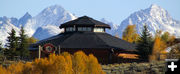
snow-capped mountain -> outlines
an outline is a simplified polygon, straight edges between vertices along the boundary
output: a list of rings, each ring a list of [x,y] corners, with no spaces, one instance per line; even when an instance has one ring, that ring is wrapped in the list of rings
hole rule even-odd
[[[40,40],[47,38],[48,38],[55,35],[60,34],[60,32],[61,32],[65,31],[63,29],[59,29],[59,27],[55,25],[44,25],[46,26],[39,27],[36,31],[33,36],[34,37]]]
[[[18,25],[15,25],[20,28],[22,25],[24,27],[27,23],[28,21],[32,19],[32,16],[27,12],[26,14],[19,19]]]
[[[2,45],[5,45],[7,37],[9,34],[7,33],[11,32],[12,28],[16,31],[17,31],[16,35],[20,34],[19,33],[19,28],[18,28],[15,26],[18,22],[19,21],[15,18],[8,18],[4,16],[5,17],[0,17],[0,42],[2,42]]]
[[[2,43],[6,43],[6,39],[8,35],[7,31],[8,32],[10,32],[13,27],[17,32],[19,32],[20,27],[23,26],[27,35],[30,37],[33,36],[38,39],[40,40],[51,36],[59,34],[62,30],[59,29],[60,24],[61,24],[68,21],[75,19],[77,18],[74,15],[67,11],[65,9],[58,5],[54,5],[46,8],[41,12],[37,15],[33,17],[27,12],[26,14],[19,19],[15,18],[1,17],[0,18],[0,40]],[[46,36],[44,36],[41,34],[46,33]]]
[[[36,16],[33,18],[36,19],[36,24],[38,24],[40,26],[44,25],[51,24],[58,26],[63,23],[76,18],[75,16],[74,16],[70,13],[60,6],[58,5],[53,5],[55,6],[51,6],[46,8]]]
[[[8,31],[9,33],[13,27],[17,32],[17,36],[18,35],[20,27],[23,26],[27,35],[30,37],[33,36],[38,39],[41,40],[51,36],[59,34],[61,31],[62,33],[62,29],[59,29],[60,24],[71,20],[76,19],[76,16],[65,10],[65,9],[58,5],[54,5],[44,9],[44,10],[37,15],[33,17],[28,12],[23,16],[19,19],[13,17],[13,18],[4,17],[0,17],[0,40],[3,44],[3,46],[6,42],[6,39],[8,35]],[[122,21],[120,25],[117,25],[111,22],[110,22],[103,18],[101,21],[111,26],[111,30],[106,29],[107,33],[114,35],[119,33],[121,38],[122,36],[122,34],[125,28],[129,25],[136,25],[137,32],[140,34],[142,30],[144,24],[147,24],[149,29],[151,33],[155,34],[156,30],[168,31],[170,33],[175,35],[176,36],[180,36],[180,22],[176,20],[174,20],[166,10],[157,5],[154,4],[149,7],[149,8],[138,11],[133,13],[127,18],[123,21]]]
[[[33,26],[29,29],[36,31],[36,32],[32,35],[36,38],[40,40],[44,39],[48,37],[52,37],[51,36],[59,34],[62,31],[59,29],[59,25],[63,23],[71,20],[76,19],[76,17],[70,13],[60,6],[58,5],[53,5],[55,6],[51,6],[46,8],[36,16],[32,19],[35,20],[36,23],[32,25],[31,23],[31,26]],[[41,35],[44,33],[47,32],[46,35],[46,36]]]
[[[34,32],[40,27],[42,27],[47,25],[50,24],[58,27],[59,25],[65,22],[75,19],[76,17],[70,13],[60,6],[58,5],[53,5],[55,6],[51,6],[46,8],[36,16],[34,17],[33,18],[31,24],[27,24],[25,27],[25,28],[29,29],[27,30],[32,32],[33,36],[38,39],[38,38],[42,38],[38,40],[44,39],[43,37],[39,37],[33,35],[35,35],[37,35],[37,33],[42,34],[39,32]],[[44,28],[40,29],[43,30],[40,32],[43,32]],[[51,36],[53,36],[53,34],[48,34]],[[58,31],[59,33],[59,30]]]
[[[156,33],[156,30],[161,30],[165,32],[166,31],[176,36],[180,36],[180,22],[176,20],[174,20],[166,10],[157,5],[153,4],[149,7],[149,8],[132,13],[128,18],[127,18],[123,21],[121,22],[120,26],[119,26],[117,31],[120,35],[121,38],[122,36],[122,34],[125,28],[129,25],[136,25],[137,32],[140,34],[143,28],[144,23],[145,24],[149,27],[148,28],[153,35]]]
[[[104,18],[103,17],[100,21],[105,23],[109,25],[110,25],[111,29],[106,29],[106,32],[112,35],[115,35],[117,28],[118,30],[118,25],[113,23],[114,22],[111,22],[107,20]]]

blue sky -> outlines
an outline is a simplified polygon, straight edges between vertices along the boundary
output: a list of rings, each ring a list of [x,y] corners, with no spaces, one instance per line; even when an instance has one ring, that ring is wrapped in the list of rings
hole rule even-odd
[[[113,22],[117,24],[119,24],[132,13],[141,9],[143,9],[147,8],[152,4],[156,4],[167,10],[174,19],[179,20],[180,20],[180,0],[0,0],[0,17],[4,16],[11,17],[15,17],[19,18],[25,14],[27,12],[28,12],[33,16],[37,15],[39,13],[45,8],[49,6],[57,4],[58,5],[60,5],[68,11],[76,15],[76,16],[80,16],[87,15],[96,19],[106,18],[108,20]]]

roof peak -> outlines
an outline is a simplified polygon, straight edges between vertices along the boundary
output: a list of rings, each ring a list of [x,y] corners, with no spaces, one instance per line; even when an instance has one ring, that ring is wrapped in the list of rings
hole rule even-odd
[[[109,25],[94,19],[85,15],[85,16],[80,17],[74,20],[61,24],[60,28],[69,27],[73,27],[74,25],[79,26],[83,26],[81,27],[85,26],[84,27],[88,26],[95,27],[99,27],[110,28],[110,26]]]
[[[91,17],[85,15],[78,18],[80,19],[84,18],[82,19],[89,19],[87,18],[92,19]]]

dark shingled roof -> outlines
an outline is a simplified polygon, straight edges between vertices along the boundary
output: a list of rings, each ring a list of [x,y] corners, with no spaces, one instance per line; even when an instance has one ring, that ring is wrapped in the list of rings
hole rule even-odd
[[[95,20],[94,19],[87,16],[83,16],[81,17],[80,17],[74,20],[67,22],[63,24],[61,24],[60,28],[69,27],[74,27],[74,24],[76,26],[80,26],[85,27],[83,26],[89,27],[87,26],[94,27],[99,27],[110,28],[110,26],[109,25],[99,21]]]
[[[50,43],[56,46],[59,46],[59,44],[61,48],[65,48],[69,49],[67,48],[80,49],[94,49],[92,48],[97,49],[110,49],[112,48],[117,49],[130,51],[134,51],[135,49],[135,44],[130,43],[123,40],[110,35],[110,34],[105,33],[91,32],[72,32],[68,33],[62,33],[60,34],[47,39],[42,40],[38,42],[35,44],[36,46],[39,45],[43,45],[47,43]]]

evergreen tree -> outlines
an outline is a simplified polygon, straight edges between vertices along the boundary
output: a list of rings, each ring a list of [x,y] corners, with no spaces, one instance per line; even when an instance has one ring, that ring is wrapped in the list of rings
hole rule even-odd
[[[29,55],[28,45],[29,47],[28,43],[28,39],[26,34],[25,36],[25,32],[23,27],[21,27],[19,40],[18,43],[19,41],[19,46],[18,51],[20,52],[19,56],[20,54],[21,58],[26,57],[30,56]]]
[[[150,32],[148,30],[146,25],[145,25],[141,35],[137,43],[137,48],[136,48],[138,51],[137,55],[138,54],[139,55],[139,59],[146,61],[149,61],[149,55],[151,55],[152,54],[153,42]]]
[[[16,32],[13,28],[11,31],[12,32],[10,32],[8,37],[7,38],[7,44],[5,45],[9,48],[4,52],[6,52],[5,56],[6,55],[11,57],[11,59],[15,57],[14,56],[18,55],[17,54],[16,50],[18,46],[18,38],[16,36]]]
[[[0,52],[3,48],[2,47],[2,43],[0,41]]]
[[[3,55],[3,51],[2,44],[0,41],[0,56]]]

